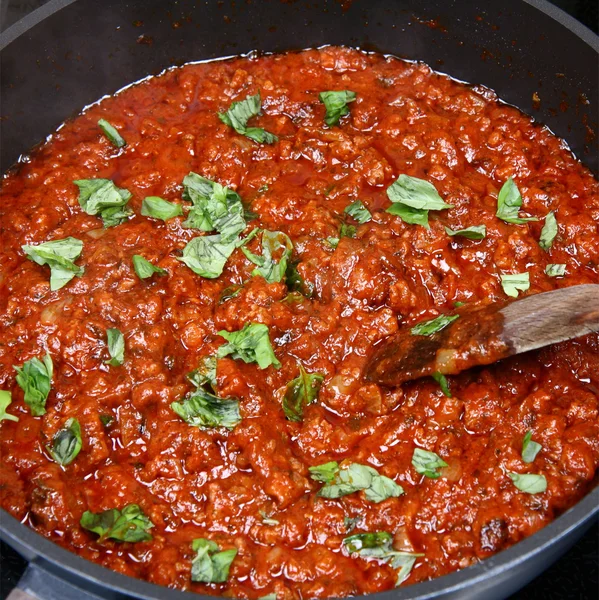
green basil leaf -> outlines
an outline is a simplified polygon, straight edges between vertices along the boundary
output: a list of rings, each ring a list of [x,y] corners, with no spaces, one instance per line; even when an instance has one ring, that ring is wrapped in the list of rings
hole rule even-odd
[[[548,251],[551,247],[558,233],[558,224],[554,212],[550,211],[545,218],[545,221],[540,236],[539,245],[543,250]]]
[[[409,576],[418,558],[425,555],[421,554],[404,552],[405,553],[397,553],[392,560],[391,565],[394,569],[399,569],[396,580],[395,587],[399,587]]]
[[[51,388],[51,382],[53,374],[53,361],[48,353],[41,360],[35,357],[30,360],[25,362],[22,367],[13,367],[17,372],[16,380],[18,384],[24,392],[24,401],[28,405],[33,416],[41,416],[46,413],[45,406],[47,398]]]
[[[364,205],[360,200],[356,200],[345,208],[344,212],[356,220],[358,223],[363,224],[371,220],[372,216],[370,212]]]
[[[561,277],[565,275],[566,268],[566,264],[548,264],[545,269],[545,273],[550,277]]]
[[[197,274],[203,277],[213,279],[219,277],[222,273],[227,260],[238,246],[238,240],[234,240],[229,242],[223,242],[220,235],[214,235],[210,236],[202,236],[192,239],[184,248],[182,257],[177,259],[186,264],[193,271]]]
[[[175,402],[171,403],[172,410],[182,419],[190,425],[197,427],[211,428],[216,427],[223,427],[232,429],[241,422],[238,400],[230,398],[221,398],[209,392],[202,388],[199,388],[186,396],[182,402]]]
[[[444,374],[436,372],[432,374],[433,379],[438,383],[444,395],[448,397],[452,397],[451,391],[450,391],[448,382]]]
[[[547,482],[544,475],[532,474],[526,474],[508,473],[514,484],[519,490],[531,494],[544,493],[547,488]]]
[[[106,330],[108,351],[111,358],[105,361],[105,364],[113,366],[118,366],[123,364],[124,360],[125,342],[124,337],[120,330],[116,328],[110,328]]]
[[[518,188],[510,176],[500,190],[498,195],[496,216],[507,223],[522,224],[531,221],[537,221],[537,217],[518,217],[519,210],[522,205],[522,197]]]
[[[119,188],[110,180],[106,179],[85,179],[72,182],[77,185],[80,191],[79,198],[79,203],[82,209],[89,215],[102,217],[105,228],[117,225],[125,221],[133,212],[127,206],[128,202],[132,195],[128,190]]]
[[[206,539],[201,538],[193,540],[192,549],[197,552],[192,562],[191,575],[191,581],[205,583],[223,583],[227,581],[229,574],[230,566],[236,556],[237,552],[235,548],[219,552],[219,546],[214,542]]]
[[[507,274],[501,275],[501,284],[504,291],[508,296],[516,298],[519,294],[519,291],[527,291],[530,286],[530,280],[528,271],[523,273],[515,274]]]
[[[370,549],[382,549],[386,551],[391,551],[393,536],[386,532],[373,532],[369,533],[365,533],[357,534],[344,538],[343,543],[348,552],[361,554],[363,550]]]
[[[338,246],[339,242],[339,238],[337,237],[327,237],[325,241],[326,241],[329,246],[335,250]]]
[[[278,137],[275,135],[266,131],[262,128],[250,127],[248,129],[247,124],[250,119],[261,114],[261,101],[260,92],[241,101],[233,102],[225,113],[218,114],[220,120],[238,133],[247,137],[259,143],[264,143],[271,144],[278,141]]]
[[[309,471],[312,479],[319,482],[326,483],[331,483],[339,471],[339,465],[336,461],[332,461],[320,465],[309,467]]]
[[[427,229],[431,229],[428,222],[428,210],[416,209],[401,203],[394,203],[385,211],[388,213],[400,217],[405,222],[409,224],[414,224],[421,225]]]
[[[452,237],[457,236],[465,237],[465,238],[473,240],[480,240],[486,238],[486,225],[477,225],[475,226],[471,226],[463,229],[453,230],[445,226],[445,230],[448,235]]]
[[[459,315],[441,315],[434,319],[416,324],[411,330],[412,335],[429,336],[440,331],[454,321],[459,318]]]
[[[64,286],[75,276],[81,276],[84,272],[84,268],[74,264],[74,262],[81,254],[83,247],[83,241],[71,237],[65,239],[46,242],[36,245],[23,245],[22,249],[29,259],[40,265],[48,265],[51,271],[50,278],[50,287],[51,291],[57,290]]]
[[[415,448],[412,459],[412,464],[417,473],[425,475],[427,477],[435,479],[440,477],[440,473],[436,470],[449,465],[439,457],[436,453],[424,450],[420,448]]]
[[[528,430],[525,435],[523,440],[522,449],[522,458],[524,462],[528,463],[532,463],[542,448],[541,444],[538,443],[532,440],[532,431]]]
[[[54,461],[63,466],[70,464],[78,455],[82,447],[82,440],[80,424],[76,418],[69,418],[66,422],[64,428],[58,431],[53,438],[52,445],[48,450]]]
[[[79,523],[82,527],[99,535],[99,542],[109,539],[133,543],[153,540],[149,530],[155,526],[136,503],[125,506],[122,510],[111,509],[98,513],[93,513],[89,511],[84,512]]]
[[[355,238],[356,232],[357,231],[355,226],[343,223],[340,228],[339,233],[340,238],[343,237]]]
[[[277,600],[277,594],[273,592],[274,593],[270,593],[258,598],[258,600]]]
[[[176,203],[167,201],[160,197],[154,196],[151,196],[144,198],[141,208],[141,213],[143,216],[147,216],[165,221],[167,220],[183,214],[183,210],[181,205]]]
[[[366,499],[374,503],[379,503],[389,498],[398,497],[404,493],[403,488],[393,480],[385,476],[377,475],[372,481],[370,486],[364,490],[364,492]]]
[[[12,401],[12,396],[10,391],[0,390],[0,422],[3,420],[8,420],[18,422],[19,418],[6,412],[8,408]]]
[[[393,205],[386,211],[401,217],[405,222],[422,224],[428,228],[428,213],[422,211],[437,210],[441,210],[453,208],[453,204],[448,204],[443,201],[433,184],[425,180],[403,174],[401,174],[398,178],[387,190],[387,194]],[[415,210],[407,211],[401,207],[408,207]]]
[[[252,253],[247,247],[243,246],[241,250],[249,260],[258,267],[252,271],[252,275],[262,277],[269,283],[280,282],[284,277],[287,271],[288,263],[292,253],[293,247],[291,240],[286,234],[278,231],[271,231],[263,230],[261,239],[262,249],[262,255],[258,256]],[[282,250],[278,261],[274,259],[274,254]]]
[[[133,255],[132,260],[134,268],[136,273],[140,279],[146,279],[152,277],[153,274],[165,275],[167,272],[166,270],[155,266],[150,262],[146,259],[140,255]]]
[[[346,530],[348,533],[354,530],[360,523],[362,519],[361,517],[349,517],[345,516],[344,519],[344,526]]]
[[[238,359],[242,360],[246,363],[256,362],[262,370],[271,365],[278,369],[281,365],[274,353],[269,338],[269,331],[267,326],[263,324],[253,323],[247,323],[240,331],[228,332],[223,330],[218,332],[228,343],[220,347],[217,352],[217,357],[222,358],[226,356],[231,355],[233,359]]]
[[[195,370],[191,372],[187,375],[188,380],[195,386],[199,388],[208,385],[214,390],[216,387],[216,371],[217,361],[216,356],[207,356],[202,359],[200,366]]]
[[[100,128],[106,137],[115,147],[120,148],[124,147],[127,144],[123,137],[119,134],[118,130],[105,119],[100,119],[97,124]]]
[[[308,298],[311,298],[314,292],[313,285],[304,281],[297,268],[298,263],[290,260],[288,263],[285,275],[286,284],[290,292],[296,292]]]
[[[318,373],[308,374],[301,364],[299,365],[300,375],[288,383],[282,403],[283,410],[288,420],[298,422],[303,421],[303,413],[304,407],[316,401],[324,376]]]
[[[326,91],[319,94],[320,101],[325,105],[326,113],[324,119],[326,124],[330,127],[338,124],[341,117],[349,114],[349,109],[348,104],[356,100],[356,93],[348,90],[342,90],[340,91]]]

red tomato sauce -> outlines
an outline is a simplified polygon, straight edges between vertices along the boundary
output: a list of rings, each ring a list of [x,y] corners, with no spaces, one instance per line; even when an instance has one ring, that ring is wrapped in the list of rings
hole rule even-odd
[[[66,124],[1,182],[0,389],[13,392],[8,412],[20,420],[0,422],[0,503],[4,509],[59,545],[108,568],[166,586],[248,599],[275,593],[279,599],[364,594],[394,588],[398,572],[388,564],[347,552],[342,540],[352,534],[384,531],[392,535],[394,550],[420,553],[404,586],[472,565],[534,533],[578,501],[593,486],[599,463],[599,336],[593,335],[448,377],[451,398],[429,377],[388,389],[366,381],[362,371],[376,343],[404,328],[452,311],[457,301],[469,304],[508,300],[499,279],[502,273],[530,273],[529,294],[599,280],[599,205],[596,180],[551,132],[481,87],[468,87],[419,64],[343,48],[332,47],[289,54],[240,58],[174,68],[105,99]],[[206,233],[182,226],[185,216],[163,221],[140,215],[143,198],[155,195],[182,205],[182,179],[192,171],[236,191],[254,215],[243,235],[258,227],[287,234],[293,243],[293,259],[312,296],[290,295],[286,281],[267,283],[240,249],[234,251],[217,279],[200,277],[178,259],[189,240]],[[216,390],[219,397],[238,399],[241,421],[232,429],[191,426],[170,408],[194,388],[185,376],[226,342],[217,331],[238,331],[247,323],[265,323],[280,368],[260,366],[227,356],[218,360]],[[308,468],[331,461],[365,464],[402,486],[404,494],[374,504],[361,490],[338,499],[323,498]],[[451,209],[429,212],[430,230],[388,213],[387,189],[402,173],[431,182]],[[120,225],[103,228],[101,219],[82,212],[74,179],[105,178],[130,191],[133,215]],[[83,513],[122,508],[136,503],[153,524],[151,542],[105,541],[79,524]],[[49,291],[49,268],[29,261],[20,247],[73,236],[85,243],[77,264],[86,270],[57,291]],[[32,416],[12,368],[48,352],[55,369],[43,417]],[[222,549],[238,549],[226,583],[191,582],[192,539],[211,539]],[[260,91],[263,112],[249,123],[279,136],[275,144],[258,144],[220,121],[217,113]],[[303,421],[288,421],[281,405],[287,384],[299,375],[299,367],[324,376],[317,400],[304,408]],[[53,461],[47,448],[69,417],[81,423],[82,450],[66,467]],[[520,213],[540,219],[519,225],[496,218],[498,192],[511,176],[524,197]],[[351,90],[357,95],[338,125],[326,126],[320,91]],[[411,463],[415,447],[436,453],[446,464],[434,479],[418,473]],[[107,365],[106,329],[119,328],[125,339],[124,363]],[[530,495],[517,488],[508,473],[544,475],[547,491]],[[560,229],[549,251],[538,245],[547,212],[554,211]],[[141,280],[133,270],[132,255],[142,255],[167,274]],[[361,225],[344,215],[344,208],[359,198],[371,213],[371,220]],[[115,149],[96,125],[101,117],[116,127],[128,145]],[[445,230],[487,225],[482,241],[449,236]],[[542,448],[532,463],[522,461],[522,441],[527,431]],[[566,264],[564,277],[548,277],[547,264]],[[343,219],[356,227],[355,237],[338,235]],[[259,237],[247,246],[260,255]],[[336,248],[326,239],[340,237]]]

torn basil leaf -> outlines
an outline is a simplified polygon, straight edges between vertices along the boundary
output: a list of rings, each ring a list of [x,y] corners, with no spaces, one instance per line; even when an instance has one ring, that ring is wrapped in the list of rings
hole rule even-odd
[[[28,405],[33,416],[41,416],[46,413],[45,406],[48,395],[51,388],[51,382],[53,374],[53,361],[48,353],[41,359],[35,357],[26,362],[20,367],[15,366],[14,368],[17,372],[16,380],[18,384],[24,392],[24,401]]]
[[[125,139],[123,138],[115,127],[105,119],[100,119],[97,123],[100,128],[106,137],[115,147],[120,148],[124,147],[126,143]]]
[[[247,258],[258,267],[252,271],[252,275],[262,277],[269,283],[273,283],[280,282],[284,277],[287,271],[288,263],[292,253],[293,247],[291,240],[286,234],[278,231],[271,231],[263,230],[261,235],[262,255],[258,256],[244,246],[241,249]],[[278,260],[273,257],[280,252]]]
[[[551,247],[558,233],[558,224],[554,212],[550,211],[545,218],[545,221],[540,236],[539,245],[543,250],[548,251]]]
[[[356,200],[345,208],[344,212],[356,220],[359,224],[363,224],[371,220],[372,216],[370,212],[364,205],[360,200]]]
[[[183,214],[183,210],[181,205],[176,203],[167,201],[160,197],[154,196],[148,196],[142,201],[141,212],[142,216],[147,216],[165,221],[167,220]]]
[[[36,245],[23,245],[22,249],[29,259],[40,265],[48,265],[50,268],[50,287],[51,291],[58,290],[68,283],[74,276],[81,276],[84,272],[84,268],[74,264],[74,261],[80,257],[83,247],[83,241],[72,237],[68,237],[64,239],[46,242]]]
[[[319,94],[320,101],[325,105],[326,113],[324,119],[326,124],[331,127],[339,123],[341,117],[350,113],[348,104],[356,100],[356,93],[348,90],[342,90],[340,91],[326,91]]]
[[[119,188],[110,180],[106,179],[83,179],[72,182],[79,187],[79,203],[83,210],[89,215],[101,217],[105,228],[117,225],[125,221],[133,212],[127,206],[132,195],[128,190]]]
[[[463,229],[453,230],[448,227],[445,227],[445,230],[448,235],[452,237],[457,236],[465,237],[465,238],[473,240],[480,240],[486,238],[486,225],[477,225],[475,226],[471,226]]]
[[[319,482],[325,483],[329,483],[334,480],[336,475],[339,471],[339,466],[338,462],[334,461],[329,461],[331,462],[324,463],[320,465],[309,467],[309,471],[312,479]]]
[[[528,430],[525,435],[523,440],[522,449],[521,455],[524,462],[528,463],[532,463],[542,448],[541,444],[538,443],[532,440],[532,431]]]
[[[440,331],[454,321],[459,318],[459,315],[440,315],[434,319],[416,324],[411,330],[412,335],[429,336]]]
[[[216,371],[217,361],[216,356],[205,356],[202,360],[199,367],[187,375],[188,380],[195,386],[199,388],[205,385],[209,385],[214,390],[216,386]]]
[[[355,226],[346,224],[347,223],[343,223],[340,228],[339,233],[339,238],[344,237],[355,238],[356,232],[357,231]]]
[[[80,424],[76,418],[69,418],[66,422],[64,428],[58,431],[53,438],[52,445],[48,447],[48,451],[55,462],[63,466],[70,464],[78,455],[82,447],[82,440]]]
[[[561,277],[565,275],[566,268],[566,264],[548,264],[545,269],[545,273],[550,277]]]
[[[189,425],[208,428],[221,427],[232,429],[241,422],[238,400],[230,398],[220,398],[201,387],[186,396],[181,402],[175,402],[171,403],[171,407],[174,412]]]
[[[519,217],[518,215],[522,202],[522,197],[518,188],[510,176],[500,190],[498,195],[496,216],[507,223],[520,224],[532,221],[537,221],[537,217]]]
[[[440,473],[436,470],[449,465],[444,461],[435,453],[419,448],[415,448],[412,459],[412,464],[417,473],[424,475],[429,478],[436,479],[440,477]]]
[[[432,373],[432,378],[438,383],[444,395],[448,397],[452,397],[452,396],[447,379],[444,374],[438,372]]]
[[[149,532],[154,526],[150,519],[146,516],[137,504],[126,505],[122,510],[111,509],[98,513],[93,513],[89,511],[84,512],[79,523],[82,527],[99,535],[99,542],[109,539],[131,543],[149,541],[153,538]]]
[[[302,421],[304,407],[316,401],[324,376],[318,373],[308,374],[300,363],[299,368],[300,371],[299,376],[288,383],[282,403],[283,410],[288,420],[296,422]]]
[[[339,238],[337,237],[327,237],[325,241],[331,248],[336,249],[338,246],[339,242]]]
[[[290,260],[288,263],[285,275],[285,279],[288,289],[291,293],[296,292],[308,298],[312,297],[314,290],[312,284],[306,283],[302,276],[301,276],[297,267],[298,263]]]
[[[547,487],[547,482],[544,475],[532,474],[527,474],[507,473],[512,480],[517,489],[526,493],[533,494],[542,493],[546,491]]]
[[[10,391],[0,390],[0,422],[3,420],[15,421],[15,422],[19,421],[19,418],[13,415],[6,412],[8,408],[12,401],[12,395]]]
[[[503,290],[508,296],[516,298],[519,294],[519,291],[527,291],[530,286],[530,280],[528,271],[523,273],[515,274],[507,274],[501,275],[501,283]]]
[[[120,330],[116,328],[110,328],[106,330],[108,351],[111,358],[106,360],[105,363],[112,366],[118,366],[123,364],[124,360],[125,342],[124,337]]]
[[[220,235],[213,235],[211,236],[202,236],[194,238],[187,244],[183,250],[182,257],[177,259],[185,264],[193,271],[197,274],[203,277],[213,279],[220,276],[228,259],[239,244],[237,239],[224,243]]]
[[[240,331],[228,332],[224,330],[218,332],[228,343],[220,347],[217,352],[217,357],[222,358],[226,356],[231,355],[233,359],[238,359],[242,360],[246,363],[256,362],[262,370],[271,365],[278,369],[281,365],[274,353],[270,341],[268,328],[265,324],[251,323],[247,323]]]
[[[140,255],[133,255],[132,260],[135,272],[140,279],[146,279],[152,277],[153,274],[165,275],[167,272],[166,270],[155,266],[150,262],[146,259]]]
[[[191,580],[195,582],[208,583],[223,583],[227,581],[229,574],[230,567],[237,554],[237,550],[235,548],[223,551],[219,551],[219,547],[215,542],[203,538],[199,538],[192,541],[192,549],[197,553],[192,562],[191,573]]]
[[[241,101],[233,102],[225,113],[218,113],[219,119],[238,133],[247,137],[259,143],[271,144],[278,141],[278,137],[262,128],[252,127],[247,128],[247,124],[250,119],[261,114],[261,97],[259,92],[253,96],[250,96]]]

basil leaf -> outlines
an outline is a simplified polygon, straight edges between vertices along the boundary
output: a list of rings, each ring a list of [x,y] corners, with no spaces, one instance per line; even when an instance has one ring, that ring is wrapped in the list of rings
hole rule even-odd
[[[416,209],[400,203],[394,203],[385,211],[388,213],[400,217],[405,222],[409,224],[414,224],[421,225],[427,229],[431,229],[428,222],[428,210]]]
[[[523,272],[525,273],[513,274],[509,274],[501,275],[501,284],[504,291],[507,295],[514,298],[518,297],[519,291],[527,291],[530,286],[529,272]]]
[[[345,208],[344,212],[356,220],[358,223],[363,224],[371,220],[372,216],[370,212],[364,205],[360,200],[356,200]]]
[[[551,247],[558,233],[558,226],[556,218],[553,211],[550,211],[545,218],[545,221],[540,236],[539,245],[543,250],[548,251]]]
[[[528,430],[525,435],[523,440],[522,449],[522,458],[524,462],[528,463],[532,463],[542,448],[541,444],[538,443],[532,440],[532,431]]]
[[[292,254],[293,246],[289,237],[284,233],[277,231],[271,231],[263,230],[261,239],[262,247],[262,256],[257,256],[244,246],[241,249],[247,258],[258,267],[251,272],[255,276],[261,276],[269,283],[280,282],[286,274],[289,260]],[[273,258],[273,254],[282,249],[282,253],[278,261]]]
[[[217,363],[216,356],[207,356],[202,359],[201,365],[198,368],[187,375],[188,380],[195,386],[199,388],[205,385],[210,385],[211,389],[216,389],[216,369]]]
[[[311,298],[314,292],[313,285],[304,281],[297,268],[297,262],[289,261],[285,275],[286,284],[290,292],[297,292],[308,298]]]
[[[439,457],[436,453],[424,450],[420,448],[415,448],[412,459],[412,464],[417,473],[425,475],[427,477],[435,479],[440,477],[440,473],[436,470],[449,465]]]
[[[192,562],[191,575],[191,580],[195,582],[208,583],[223,583],[227,581],[229,574],[230,566],[236,556],[237,552],[235,548],[219,552],[219,546],[214,542],[206,539],[200,538],[192,541],[192,549],[197,552]]]
[[[334,249],[336,249],[338,247],[339,239],[338,237],[327,237],[325,241],[326,241],[329,246]]]
[[[395,587],[399,587],[408,578],[415,563],[418,558],[424,556],[424,554],[403,552],[405,553],[398,553],[392,560],[391,566],[396,569],[399,569],[396,580]]]
[[[362,553],[363,550],[370,549],[384,549],[386,552],[392,549],[391,543],[393,539],[392,535],[386,532],[373,532],[371,533],[365,533],[357,534],[344,538],[343,544],[350,553]]]
[[[12,401],[12,396],[10,391],[0,390],[0,422],[3,420],[8,420],[18,422],[19,418],[6,412],[7,408],[8,408]]]
[[[354,530],[360,523],[362,519],[358,516],[359,517],[353,517],[353,518],[345,516],[344,519],[344,526],[346,530],[348,533]]]
[[[498,195],[496,216],[504,221],[508,223],[519,224],[539,220],[535,217],[518,217],[519,210],[522,205],[522,197],[518,188],[510,176],[500,190]]]
[[[341,91],[326,91],[319,94],[320,101],[325,105],[326,113],[324,119],[325,123],[330,127],[338,124],[341,117],[349,114],[349,109],[348,104],[356,100],[356,93],[348,90],[343,90]]]
[[[181,205],[176,203],[167,201],[160,197],[154,196],[151,196],[144,198],[141,208],[141,213],[143,216],[147,216],[165,221],[167,220],[183,214],[183,210]]]
[[[277,594],[273,592],[274,593],[270,593],[258,598],[258,600],[277,600]]]
[[[78,455],[82,447],[81,426],[76,418],[69,418],[66,422],[64,428],[57,432],[53,438],[52,445],[48,450],[54,461],[63,466],[70,464]]]
[[[23,245],[22,249],[29,259],[40,265],[48,265],[50,268],[50,290],[54,291],[59,289],[65,285],[75,276],[81,276],[84,272],[84,268],[74,264],[74,260],[78,259],[83,249],[83,242],[73,237],[68,237],[64,239],[46,242],[36,245]]]
[[[253,117],[261,114],[261,101],[260,92],[241,101],[233,102],[225,113],[218,113],[219,119],[238,133],[244,135],[257,142],[271,144],[278,141],[278,137],[275,135],[266,131],[262,128],[252,127],[248,128],[247,123]]]
[[[106,179],[83,179],[72,182],[77,185],[80,191],[79,198],[79,203],[82,209],[89,215],[102,217],[105,228],[117,225],[125,221],[132,213],[127,204],[132,195],[128,190],[119,188],[110,180]]]
[[[133,255],[132,260],[134,268],[136,273],[140,279],[146,279],[152,277],[153,274],[165,275],[167,272],[166,270],[155,266],[150,262],[146,259],[140,255]]]
[[[344,237],[355,238],[356,232],[356,227],[352,225],[348,225],[344,223],[343,223],[340,228],[339,232],[339,236]]]
[[[454,321],[459,318],[459,315],[441,315],[434,319],[416,324],[411,330],[411,335],[429,336],[440,331]]]
[[[551,277],[561,277],[565,275],[566,268],[566,264],[548,264],[545,269],[546,274]]]
[[[154,526],[150,519],[144,514],[137,504],[126,505],[122,510],[111,509],[98,513],[93,513],[89,511],[84,512],[79,523],[82,527],[99,535],[99,543],[109,538],[118,541],[135,543],[136,542],[150,541],[152,537],[148,531]]]
[[[475,226],[471,226],[463,229],[453,230],[445,226],[445,230],[448,235],[452,237],[457,236],[465,237],[465,238],[473,240],[480,240],[486,238],[486,225],[477,225]]]
[[[127,144],[123,137],[119,134],[118,130],[105,119],[100,119],[97,124],[100,128],[106,137],[115,147],[120,148],[124,147]]]
[[[364,492],[366,499],[374,503],[379,503],[389,498],[398,497],[404,493],[403,488],[393,480],[385,476],[377,475],[372,481],[370,486],[364,490]]]
[[[288,420],[298,422],[302,421],[304,407],[316,401],[324,376],[317,373],[310,374],[305,371],[304,367],[299,364],[300,374],[294,379],[288,383],[282,403],[283,410]]]
[[[184,248],[182,257],[177,259],[186,264],[193,271],[197,274],[203,277],[213,279],[219,277],[222,273],[227,260],[238,246],[238,240],[234,240],[229,242],[224,242],[219,234],[210,236],[202,236],[192,239]]]
[[[241,418],[239,410],[239,401],[229,398],[221,398],[209,392],[202,388],[199,388],[186,396],[182,402],[175,402],[171,403],[171,407],[174,412],[189,425],[206,428],[221,427],[232,429],[241,422]]]
[[[253,323],[247,323],[240,331],[228,332],[224,330],[218,332],[228,343],[220,347],[217,352],[217,357],[220,358],[231,355],[233,359],[238,359],[242,360],[246,363],[256,362],[262,370],[271,365],[278,369],[281,365],[274,353],[269,338],[269,331],[267,326],[263,324]]]
[[[515,486],[521,491],[531,494],[544,493],[547,488],[547,482],[544,475],[532,474],[526,474],[508,473],[508,475],[512,480]]]
[[[124,337],[120,330],[116,328],[110,328],[106,330],[108,351],[111,358],[105,361],[105,364],[116,366],[122,365],[124,361],[125,344]]]
[[[432,373],[432,378],[439,384],[442,391],[444,395],[451,398],[452,396],[451,392],[449,388],[448,382],[444,374],[438,372]]]
[[[310,473],[313,480],[324,483],[329,483],[333,481],[336,475],[339,471],[339,465],[336,461],[332,461],[317,466],[313,466],[308,469]]]
[[[53,361],[48,353],[41,360],[35,357],[24,363],[22,367],[13,367],[17,372],[16,380],[18,384],[24,392],[24,401],[28,405],[33,416],[41,416],[46,413],[45,406],[47,398],[51,388],[51,382],[53,374]]]

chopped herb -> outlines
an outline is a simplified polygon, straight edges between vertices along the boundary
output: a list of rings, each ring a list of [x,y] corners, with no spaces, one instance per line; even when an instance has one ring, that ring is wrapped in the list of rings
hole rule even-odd
[[[261,239],[262,249],[262,255],[258,256],[252,253],[247,247],[243,246],[241,250],[249,260],[257,266],[252,272],[252,275],[262,277],[269,283],[273,283],[280,282],[284,277],[287,271],[288,263],[292,253],[293,247],[291,240],[286,234],[278,231],[271,231],[263,230]],[[277,262],[273,255],[281,250],[282,252]]]
[[[167,201],[160,197],[154,196],[151,196],[144,198],[141,208],[141,213],[143,216],[147,216],[165,221],[167,220],[183,214],[183,210],[181,205],[176,203]]]
[[[518,188],[510,176],[500,190],[498,195],[496,216],[507,223],[520,224],[532,221],[537,221],[537,217],[518,217],[519,210],[522,205],[522,197]]]
[[[129,504],[121,510],[111,509],[98,513],[93,513],[89,511],[84,512],[79,523],[82,527],[99,535],[99,542],[109,539],[125,542],[138,542],[149,541],[153,538],[148,531],[155,526],[136,504]]]
[[[125,221],[132,213],[127,204],[132,195],[128,190],[119,188],[110,180],[106,179],[83,179],[72,182],[77,185],[80,191],[79,198],[79,203],[82,208],[87,214],[101,217],[105,228],[117,225]]]
[[[471,226],[463,229],[453,230],[445,226],[445,230],[448,235],[452,237],[457,236],[465,237],[465,238],[473,240],[480,240],[486,238],[486,225],[477,225],[475,226]]]
[[[523,440],[522,449],[522,458],[524,462],[528,463],[532,463],[542,448],[541,444],[538,443],[532,440],[532,431],[528,430],[525,435]]]
[[[288,383],[282,403],[283,410],[288,420],[298,422],[302,421],[304,407],[315,401],[324,378],[322,374],[316,373],[308,374],[300,363],[299,368],[300,371],[299,376]]]
[[[352,531],[359,525],[361,521],[361,517],[349,517],[345,516],[344,519],[344,526],[346,530],[348,533]]]
[[[180,402],[175,402],[171,403],[171,407],[174,412],[189,425],[208,428],[221,427],[232,429],[241,422],[238,400],[229,398],[221,398],[209,392],[203,388],[199,388],[189,394]]]
[[[528,271],[523,273],[515,274],[507,274],[501,275],[501,284],[504,291],[507,295],[514,298],[518,297],[519,291],[527,291],[530,286],[530,280]]]
[[[368,549],[377,549],[382,548],[391,549],[392,535],[386,532],[374,532],[372,533],[367,533],[357,534],[348,537],[343,540],[343,544],[350,553],[361,553],[361,551]]]
[[[331,483],[339,471],[339,464],[335,460],[330,462],[321,464],[321,465],[309,467],[310,474],[312,479],[319,482],[326,483]]]
[[[220,120],[240,134],[250,138],[258,143],[272,144],[278,141],[278,137],[275,135],[266,131],[262,128],[254,127],[247,127],[247,123],[251,118],[261,114],[261,101],[260,92],[241,101],[233,102],[225,113],[218,114]]]
[[[444,395],[448,397],[452,397],[451,391],[450,391],[447,379],[443,373],[436,372],[432,374],[433,379],[438,383]]]
[[[184,248],[182,257],[177,259],[185,264],[193,271],[197,274],[203,277],[213,279],[219,277],[222,273],[227,260],[239,244],[238,240],[234,240],[229,242],[224,242],[219,234],[209,236],[201,236],[193,238]]]
[[[356,227],[352,225],[350,225],[343,223],[340,228],[339,232],[339,236],[341,237],[345,237],[354,238],[356,234]]]
[[[63,466],[70,464],[78,455],[82,447],[82,440],[80,424],[76,418],[69,418],[66,422],[64,428],[58,431],[53,438],[52,445],[48,450],[54,461]]]
[[[277,600],[277,594],[273,592],[265,595],[259,598],[258,600]]]
[[[165,275],[167,272],[166,270],[155,266],[150,262],[146,259],[140,255],[133,255],[132,260],[134,268],[136,273],[140,279],[146,279],[152,277],[153,274]]]
[[[25,362],[22,367],[13,367],[17,372],[16,380],[18,384],[24,392],[24,401],[28,405],[33,416],[41,416],[46,413],[45,406],[48,395],[51,388],[51,383],[53,372],[53,361],[48,353],[41,360],[35,357],[30,360]]]
[[[417,224],[429,229],[428,216],[428,210],[424,210],[416,209],[401,203],[394,203],[385,211],[388,213],[400,217],[405,222],[409,224]]]
[[[278,369],[281,365],[274,353],[269,338],[269,331],[267,326],[263,324],[253,323],[247,323],[240,331],[228,332],[224,330],[218,332],[228,343],[220,347],[217,352],[217,357],[220,358],[231,355],[233,359],[238,359],[242,360],[246,363],[256,362],[262,370],[271,365]]]
[[[544,493],[547,488],[547,482],[544,475],[532,474],[526,474],[508,473],[514,484],[519,490],[530,494]]]
[[[68,237],[64,239],[46,242],[36,245],[23,245],[22,249],[29,259],[40,265],[48,265],[50,268],[50,287],[51,291],[58,290],[68,283],[74,276],[81,276],[84,272],[84,268],[74,264],[74,262],[81,254],[83,247],[83,242],[73,237]]]
[[[565,275],[566,268],[566,264],[548,264],[545,269],[545,273],[550,277],[561,277]]]
[[[551,247],[558,233],[558,224],[554,212],[550,211],[545,218],[545,221],[540,236],[539,244],[543,250],[548,251]]]
[[[99,416],[99,418],[101,422],[104,427],[109,427],[110,425],[113,421],[114,420],[112,416],[107,414],[103,414]]]
[[[336,249],[338,247],[339,239],[338,237],[327,237],[325,241],[326,241],[329,246],[334,249]]]
[[[219,551],[219,547],[215,542],[203,538],[199,538],[192,541],[192,549],[197,553],[192,562],[191,573],[191,580],[195,582],[208,583],[223,583],[227,581],[229,574],[230,567],[237,554],[237,550],[235,548],[223,551]]]
[[[191,372],[187,375],[188,380],[195,386],[199,388],[205,385],[209,385],[214,390],[216,387],[216,371],[217,361],[216,356],[205,356],[202,360],[200,366],[195,370]]]
[[[436,479],[440,477],[440,473],[436,470],[449,465],[439,457],[436,453],[421,449],[422,448],[415,448],[412,459],[412,464],[417,473],[424,475],[429,478]]]
[[[125,342],[124,337],[120,330],[116,328],[109,328],[106,330],[108,351],[111,358],[106,360],[104,363],[112,366],[118,366],[123,364],[124,360]]]
[[[0,390],[0,422],[3,420],[8,420],[18,422],[19,418],[6,412],[8,408],[12,401],[12,396],[10,391]]]
[[[285,276],[287,288],[291,293],[296,292],[308,298],[311,298],[313,294],[313,285],[305,282],[305,281],[299,272],[297,267],[298,263],[293,261],[289,261],[288,264]]]
[[[364,205],[360,200],[356,200],[345,208],[344,212],[356,220],[358,223],[363,224],[371,220],[372,216],[370,212]]]
[[[416,324],[411,330],[411,335],[429,336],[440,331],[459,318],[459,315],[440,315],[434,319]]]
[[[341,117],[349,114],[349,109],[348,104],[356,100],[356,93],[348,90],[343,90],[341,91],[327,91],[319,93],[319,99],[325,106],[326,112],[324,120],[327,125],[331,127],[339,123]]]
[[[117,129],[105,119],[100,119],[97,124],[100,128],[106,137],[115,147],[120,148],[124,147],[126,145],[126,141],[124,139],[119,133]]]
[[[467,303],[460,301],[455,301],[454,303],[454,307],[457,308],[464,306]]]

